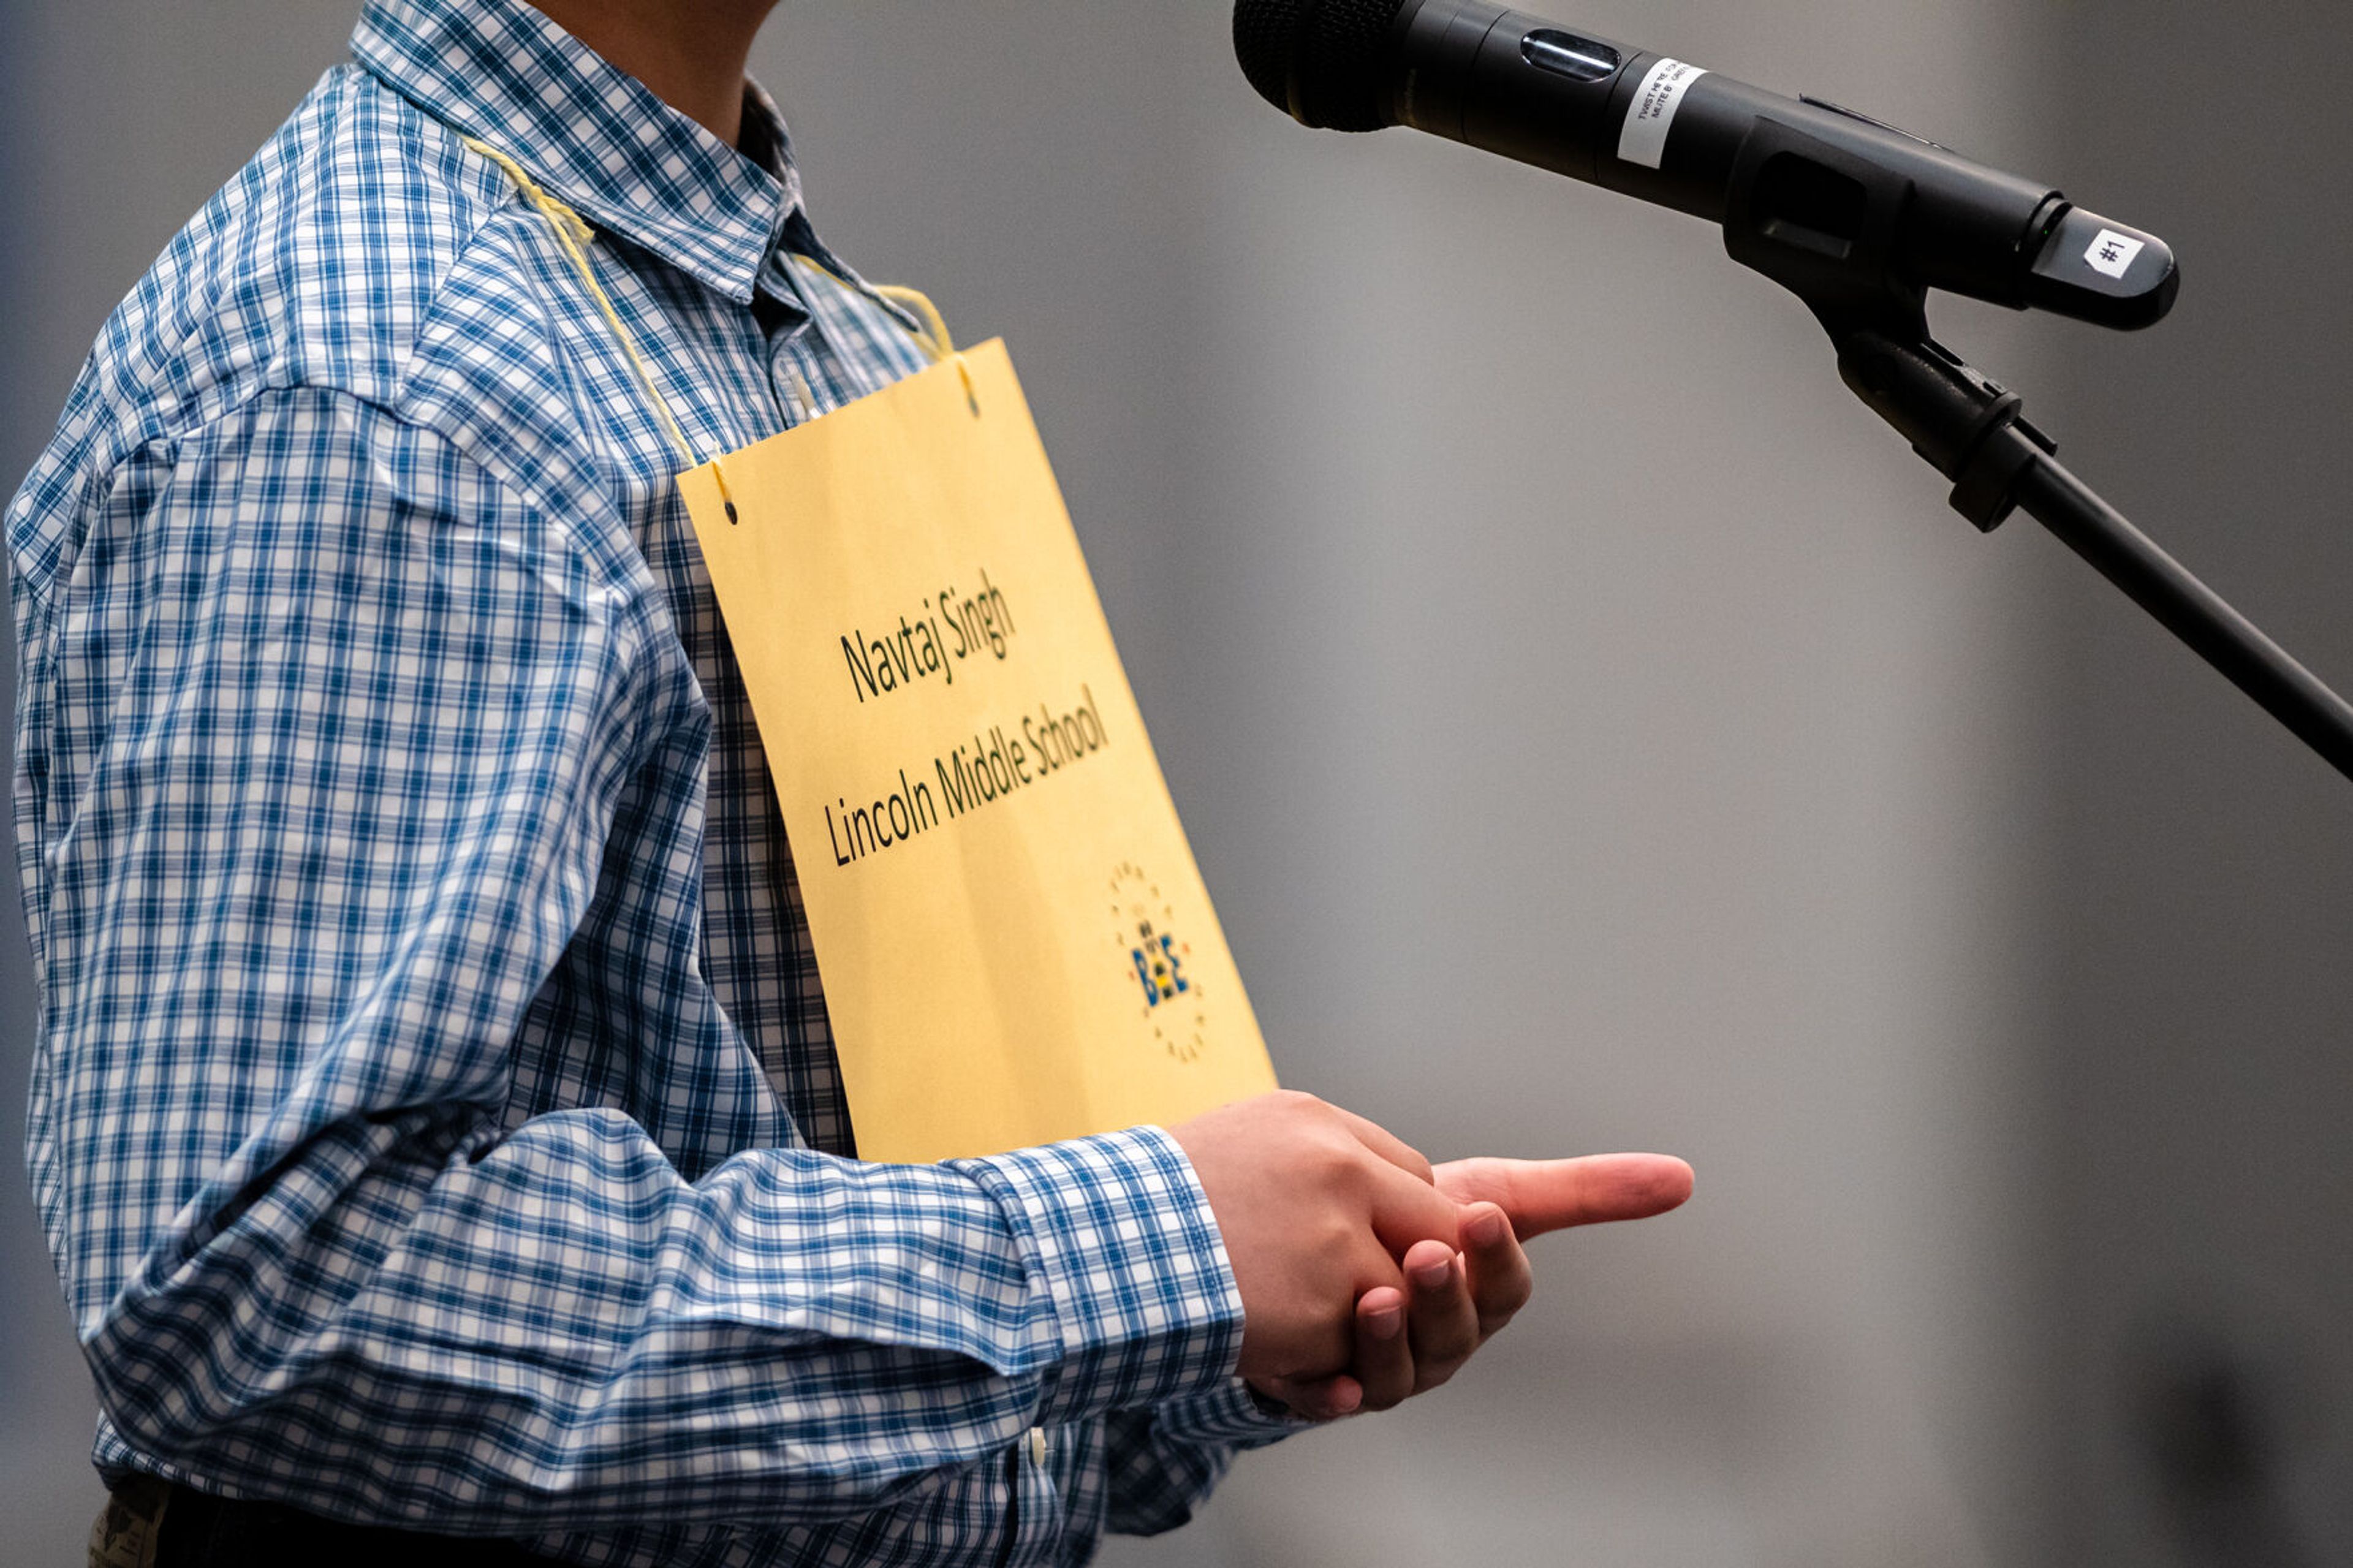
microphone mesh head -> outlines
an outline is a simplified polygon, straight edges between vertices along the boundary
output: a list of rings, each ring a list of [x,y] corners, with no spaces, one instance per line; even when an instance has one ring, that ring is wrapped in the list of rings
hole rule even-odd
[[[1392,28],[1406,0],[1237,0],[1233,26],[1236,51],[1245,75],[1261,96],[1309,126],[1353,132],[1373,131],[1392,124],[1388,63]]]

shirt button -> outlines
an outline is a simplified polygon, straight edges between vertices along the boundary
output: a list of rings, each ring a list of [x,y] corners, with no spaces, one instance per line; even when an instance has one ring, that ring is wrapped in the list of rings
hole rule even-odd
[[[1032,1427],[1028,1435],[1028,1445],[1031,1461],[1041,1468],[1046,1464],[1050,1451],[1046,1435],[1042,1427]]]

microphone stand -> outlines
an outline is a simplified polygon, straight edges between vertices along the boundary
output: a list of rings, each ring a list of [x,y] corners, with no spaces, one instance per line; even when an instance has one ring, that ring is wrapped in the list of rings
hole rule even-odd
[[[1864,185],[1865,201],[1839,210],[1828,229],[1821,212],[1787,212],[1758,175],[1772,156],[1811,151],[1802,132],[1766,121],[1737,162],[1724,226],[1729,255],[1797,293],[1830,333],[1845,384],[1955,486],[1950,504],[1982,531],[1990,532],[2019,509],[2026,511],[2342,773],[2353,779],[2353,708],[2167,553],[2055,458],[2056,444],[2022,416],[2020,398],[1934,341],[1926,323],[1924,294],[1894,266],[1894,240],[1911,191],[1907,181],[1839,158],[1838,172]]]
[[[1827,321],[1845,383],[1955,485],[1950,504],[1966,518],[1989,533],[2017,509],[2026,511],[2341,773],[2353,779],[2353,708],[2055,459],[2055,445],[2020,415],[2020,398],[1969,366],[1926,335],[1892,338],[1880,330]]]

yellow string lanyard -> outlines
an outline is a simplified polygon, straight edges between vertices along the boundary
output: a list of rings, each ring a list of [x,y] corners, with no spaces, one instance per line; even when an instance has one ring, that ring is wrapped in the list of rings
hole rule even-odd
[[[599,280],[588,251],[596,235],[575,210],[541,187],[516,160],[479,139],[465,135],[463,143],[498,165],[547,223],[566,258],[583,281],[658,414],[664,429],[689,468],[706,466],[712,469],[730,521],[737,521],[737,510],[729,490],[719,454],[701,455],[689,439],[616,306]],[[910,287],[871,285],[871,293],[911,310],[923,325],[910,333],[934,364],[955,355],[955,347],[943,315],[926,295]],[[807,257],[798,257],[804,266],[849,292],[855,287]],[[968,371],[965,373],[967,398],[978,413]]]
[[[959,367],[970,408],[976,417],[980,411],[973,379],[956,349],[942,312],[926,294],[911,287],[869,283],[867,291],[911,312],[923,325],[909,331],[934,365],[954,358]],[[857,292],[857,287],[806,255],[796,255],[795,259],[809,271],[848,292]]]

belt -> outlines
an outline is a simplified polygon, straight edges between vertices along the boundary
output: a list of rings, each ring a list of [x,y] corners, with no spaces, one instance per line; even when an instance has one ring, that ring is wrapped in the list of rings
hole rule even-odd
[[[511,1541],[452,1537],[345,1523],[275,1503],[223,1499],[144,1476],[132,1476],[117,1486],[92,1528],[89,1568],[529,1568],[554,1563]]]

